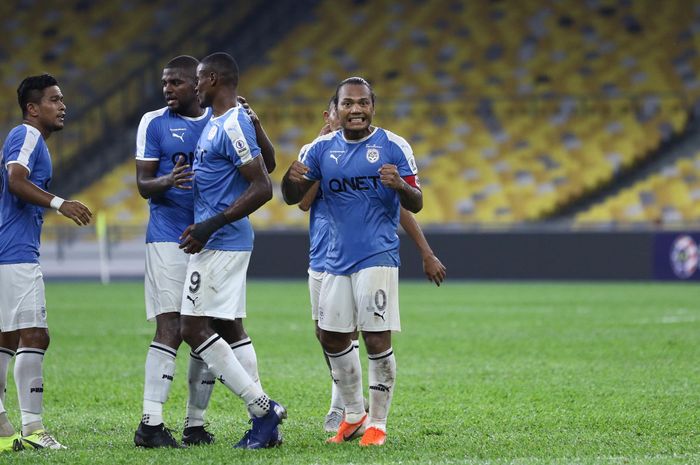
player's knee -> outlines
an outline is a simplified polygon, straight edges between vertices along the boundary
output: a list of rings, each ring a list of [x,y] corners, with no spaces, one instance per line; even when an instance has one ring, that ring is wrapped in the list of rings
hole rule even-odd
[[[349,334],[338,333],[321,330],[319,339],[323,348],[327,353],[336,354],[341,352],[348,348],[351,342]]]
[[[176,330],[170,331],[157,331],[154,338],[154,342],[158,342],[174,349],[178,349],[181,344],[183,340],[181,336],[179,326]]]
[[[19,345],[19,331],[13,331],[9,332],[0,333],[0,347],[13,351],[16,351]]]
[[[244,328],[242,319],[239,318],[234,320],[214,320],[212,328],[230,344],[233,344],[247,338],[248,336]]]
[[[192,345],[192,341],[196,334],[199,332],[197,327],[191,323],[183,320],[180,325],[180,335],[183,340],[188,344]]]
[[[181,331],[179,318],[172,318],[165,320],[157,320],[156,333],[153,341],[164,344],[175,349],[179,347],[182,341]]]
[[[208,328],[208,323],[202,319],[194,318],[182,318],[180,324],[180,336],[191,348],[195,349],[205,341],[211,332]]]
[[[382,332],[363,332],[363,337],[368,354],[376,354],[384,352],[391,347],[391,331],[384,331]]]
[[[23,347],[37,348],[38,349],[44,350],[48,349],[50,342],[49,330],[45,328],[28,328],[20,330],[19,337],[19,345]]]

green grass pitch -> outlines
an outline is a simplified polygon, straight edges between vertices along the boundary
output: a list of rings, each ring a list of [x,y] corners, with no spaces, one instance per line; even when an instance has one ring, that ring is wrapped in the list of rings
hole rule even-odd
[[[257,349],[262,383],[269,395],[287,406],[290,415],[283,427],[286,444],[275,450],[241,451],[231,448],[248,426],[242,403],[218,383],[207,415],[218,442],[214,446],[180,450],[136,450],[132,437],[140,418],[145,354],[155,327],[145,321],[142,283],[47,283],[47,296],[52,342],[45,361],[45,424],[69,449],[65,451],[27,451],[0,455],[0,464],[275,464],[663,464],[700,463],[700,292],[694,284],[495,283],[447,282],[440,288],[417,282],[401,282],[402,332],[394,338],[398,369],[397,384],[389,420],[388,442],[383,448],[362,450],[356,442],[326,446],[321,424],[328,406],[330,382],[310,319],[306,282],[299,282],[255,281],[249,283],[247,328]],[[175,383],[165,410],[166,423],[180,436],[186,397],[187,347],[180,347]],[[10,373],[6,404],[12,424],[19,425],[15,387]]]

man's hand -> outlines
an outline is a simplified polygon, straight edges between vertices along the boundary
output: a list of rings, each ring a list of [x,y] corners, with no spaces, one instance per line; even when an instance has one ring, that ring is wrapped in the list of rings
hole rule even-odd
[[[178,159],[172,171],[169,175],[169,180],[172,187],[179,189],[188,190],[192,189],[191,183],[193,178],[193,173],[190,169],[190,165],[185,163],[185,157],[181,155]]]
[[[254,111],[250,106],[250,105],[244,97],[238,95],[237,99],[238,101],[246,111],[250,117],[253,123],[259,122],[259,119],[257,115]]]
[[[202,242],[192,235],[192,233],[196,228],[198,224],[192,224],[186,228],[186,229],[180,237],[180,243],[179,248],[182,249],[186,253],[191,254],[195,254],[201,251],[205,244],[206,244],[206,240]],[[208,237],[206,238],[208,241]]]
[[[430,255],[423,256],[423,270],[429,281],[433,282],[439,287],[444,280],[446,276],[446,268],[436,256],[432,254],[428,254]]]
[[[321,129],[319,133],[319,136],[327,135],[328,134],[332,132],[333,132],[331,128],[330,123],[326,123]]]
[[[397,166],[392,164],[385,164],[380,167],[378,171],[380,175],[380,180],[382,184],[394,190],[398,190],[402,187],[405,182],[399,174]]]
[[[307,166],[297,160],[294,160],[288,171],[288,179],[293,182],[298,183],[308,181],[304,176],[310,170]]]
[[[58,212],[74,221],[77,225],[81,226],[89,224],[92,217],[92,212],[85,205],[78,201],[72,200],[64,200],[58,211]]]
[[[194,254],[200,252],[206,244],[213,233],[228,223],[224,213],[220,213],[201,222],[189,225],[180,237],[180,243],[179,248],[184,250],[187,254]]]

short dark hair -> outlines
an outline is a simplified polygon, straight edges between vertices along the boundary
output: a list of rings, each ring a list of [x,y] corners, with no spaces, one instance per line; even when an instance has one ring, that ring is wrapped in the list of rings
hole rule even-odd
[[[187,55],[182,55],[174,58],[169,61],[164,67],[164,69],[171,68],[183,69],[188,70],[195,70],[199,63],[197,59],[191,56]]]
[[[22,111],[22,116],[26,117],[28,103],[39,103],[43,95],[43,90],[49,87],[58,85],[58,81],[51,75],[46,73],[45,74],[34,76],[30,76],[23,79],[17,89],[18,101],[20,107]]]
[[[201,60],[201,63],[205,69],[211,70],[217,73],[220,80],[222,80],[224,84],[232,85],[233,87],[237,87],[239,79],[239,69],[236,61],[232,56],[227,53],[222,52],[218,52],[207,56]]]
[[[337,86],[333,100],[337,107],[338,102],[338,98],[339,92],[342,87],[347,84],[354,84],[363,85],[367,87],[370,91],[371,101],[374,106],[375,102],[375,94],[370,83],[365,79],[361,77],[355,76],[344,79]]]

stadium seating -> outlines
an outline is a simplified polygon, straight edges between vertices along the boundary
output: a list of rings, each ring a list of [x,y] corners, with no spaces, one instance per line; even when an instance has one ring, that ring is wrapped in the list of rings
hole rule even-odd
[[[156,74],[161,71],[151,67],[163,65],[170,57],[184,53],[199,56],[209,51],[207,41],[201,38],[214,36],[217,22],[207,21],[211,16],[224,17],[233,25],[257,3],[253,1],[234,5],[230,2],[211,2],[212,9],[192,7],[192,3],[185,0],[156,0],[148,2],[128,1],[50,0],[39,2],[0,2],[0,20],[4,33],[13,39],[0,41],[0,123],[1,137],[20,119],[15,97],[17,85],[25,75],[49,72],[58,78],[68,106],[66,129],[50,140],[54,164],[60,164],[68,160],[79,150],[100,138],[108,127],[123,124],[122,117],[140,107],[145,92],[152,93],[159,91]],[[148,82],[140,70],[148,68]]]
[[[507,223],[541,220],[580,197],[609,183],[619,171],[631,168],[670,137],[684,130],[690,105],[698,96],[698,82],[690,73],[698,64],[691,52],[693,8],[677,4],[662,11],[645,2],[622,3],[611,7],[579,2],[443,2],[403,3],[388,0],[373,2],[323,2],[312,23],[300,25],[290,41],[284,41],[269,53],[267,60],[242,77],[255,76],[255,86],[247,93],[267,124],[272,140],[278,142],[279,166],[288,166],[300,146],[312,139],[321,123],[320,114],[339,79],[359,73],[372,81],[379,96],[376,123],[408,138],[417,155],[427,203],[418,217],[424,224]],[[293,116],[267,102],[271,97],[276,102],[293,102],[305,115],[316,114],[316,123],[300,129]],[[284,209],[277,197],[267,209]],[[677,57],[664,52],[675,47],[679,50]],[[272,176],[279,182],[283,170]]]
[[[112,170],[109,174],[78,194],[74,198],[88,205],[93,212],[103,214],[109,224],[128,225],[146,225],[148,218],[148,204],[139,194],[136,188],[135,162],[131,160]],[[57,215],[50,214],[45,216],[45,225],[65,225],[68,220]]]
[[[700,152],[693,157],[683,158],[644,179],[576,216],[577,226],[596,225],[608,225],[636,223],[669,226],[676,226],[684,224],[700,224]]]
[[[271,175],[276,186],[301,146],[314,139],[322,123],[321,114],[339,79],[358,74],[370,79],[378,95],[376,123],[405,137],[414,147],[425,192],[425,208],[417,217],[424,224],[507,224],[543,220],[580,198],[609,184],[620,171],[632,169],[663,143],[684,130],[690,110],[700,96],[699,63],[694,46],[696,9],[692,2],[673,2],[660,9],[652,2],[617,2],[613,4],[574,1],[473,2],[437,0],[418,2],[340,0],[321,2],[307,22],[301,24],[242,75],[240,93],[248,97],[277,148],[278,170]],[[273,228],[305,225],[306,219],[297,209],[284,205],[277,190],[274,199],[252,217],[255,227]]]

